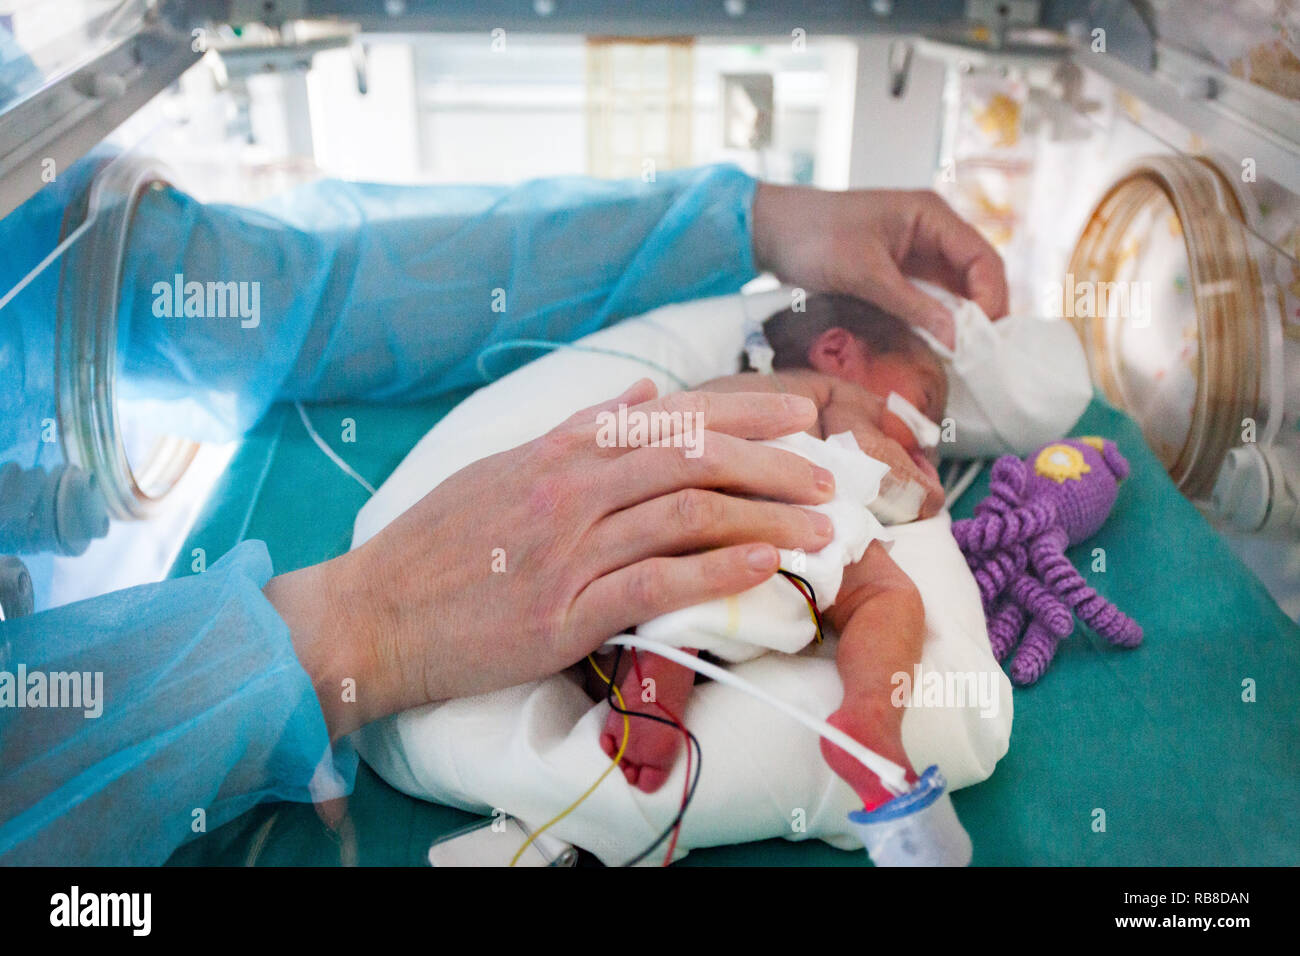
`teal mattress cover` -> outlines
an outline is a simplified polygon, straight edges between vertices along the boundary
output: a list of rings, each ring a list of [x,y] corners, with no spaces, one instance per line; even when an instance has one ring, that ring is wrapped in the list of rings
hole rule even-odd
[[[987,782],[954,793],[954,805],[973,838],[975,865],[1239,865],[1300,864],[1300,631],[1171,482],[1130,419],[1096,399],[1073,433],[1111,436],[1133,465],[1111,518],[1099,534],[1070,554],[1091,585],[1145,626],[1145,643],[1133,651],[1117,650],[1079,626],[1039,684],[1016,692],[1010,751]],[[278,574],[328,559],[348,549],[353,521],[367,494],[314,446],[293,408],[277,406],[245,440],[172,573],[190,574],[186,556],[197,546],[216,556],[246,538],[265,540]],[[438,837],[475,821],[474,815],[405,796],[362,765],[340,826],[327,828],[311,805],[265,804],[177,851],[170,863],[232,865],[424,865],[429,845]],[[411,406],[331,405],[307,409],[317,428],[361,475],[378,487],[429,428],[464,397],[463,393]],[[678,865],[869,865],[865,854],[836,851],[819,841],[769,841],[693,852]],[[955,508],[955,517],[966,517],[987,491],[987,467]],[[354,419],[356,443],[337,442],[345,418]],[[1105,572],[1092,572],[1094,547],[1105,549]]]

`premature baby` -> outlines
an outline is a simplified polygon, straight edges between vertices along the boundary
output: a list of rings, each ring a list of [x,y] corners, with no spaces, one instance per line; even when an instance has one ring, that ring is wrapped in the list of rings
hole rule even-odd
[[[773,375],[745,372],[704,383],[699,390],[752,392],[778,389],[810,397],[819,409],[818,422],[808,432],[817,439],[849,431],[865,453],[890,465],[896,481],[903,476],[923,490],[919,517],[934,515],[943,501],[934,467],[910,426],[886,406],[890,392],[899,395],[932,422],[940,420],[947,399],[947,381],[940,361],[905,322],[849,295],[810,295],[804,311],[786,310],[767,320],[763,330],[774,351]],[[910,672],[920,658],[925,616],[919,593],[879,540],[872,540],[860,560],[845,567],[840,591],[823,618],[839,635],[836,665],[845,690],[841,706],[828,720],[850,736],[907,770],[909,784],[919,779],[902,748],[902,709],[891,701],[893,674]],[[638,674],[629,669],[617,675],[628,708],[655,715],[682,712],[695,680],[695,672],[654,655],[641,654]],[[683,740],[676,727],[649,721],[633,721],[621,765],[628,782],[646,792],[655,792],[666,782]],[[842,750],[823,739],[822,752],[830,767],[854,789],[868,811],[889,801],[893,796],[872,772]],[[601,735],[601,748],[613,758],[625,729],[621,715],[612,711]],[[643,700],[643,680],[653,680],[653,702]]]

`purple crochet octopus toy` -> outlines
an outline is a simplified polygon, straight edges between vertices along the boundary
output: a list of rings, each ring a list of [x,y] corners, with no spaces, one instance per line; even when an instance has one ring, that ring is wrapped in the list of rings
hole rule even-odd
[[[999,458],[992,467],[989,496],[976,507],[973,518],[953,522],[952,531],[978,583],[993,651],[1000,662],[1020,643],[1009,672],[1013,681],[1021,686],[1036,682],[1049,666],[1059,643],[1074,630],[1074,615],[1114,645],[1132,649],[1143,640],[1142,628],[1088,585],[1063,552],[1090,537],[1104,524],[1117,498],[1119,482],[1129,474],[1129,464],[1111,440],[1089,436],[1052,442],[1023,460],[1011,455]]]

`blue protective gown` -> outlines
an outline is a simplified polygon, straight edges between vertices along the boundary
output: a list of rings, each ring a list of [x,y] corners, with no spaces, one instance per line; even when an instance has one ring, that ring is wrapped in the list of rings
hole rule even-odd
[[[520,337],[569,340],[668,302],[732,292],[753,276],[750,217],[755,181],[733,167],[711,167],[662,174],[652,183],[571,178],[536,181],[517,186],[406,187],[320,182],[254,208],[203,204],[172,188],[145,195],[134,220],[122,287],[123,389],[174,400],[169,430],[203,439],[242,434],[275,400],[411,400],[476,383],[475,358],[487,344]],[[310,680],[295,657],[286,625],[261,592],[274,572],[264,543],[246,540],[201,575],[138,587],[0,624],[0,863],[159,864],[193,834],[220,826],[263,799],[309,800],[341,795],[351,787],[357,759],[345,746],[332,747]],[[0,409],[20,416],[36,404],[20,387],[48,378],[47,344],[54,320],[36,286],[0,312],[0,360],[18,371],[19,389],[0,382]],[[54,245],[64,204],[84,176],[71,171],[0,223],[0,295]],[[102,712],[5,705],[5,672],[13,689],[20,663],[27,673],[67,672],[102,673]],[[182,283],[245,282],[245,312],[222,318],[176,313],[176,275]],[[22,454],[22,430],[0,428],[0,449]],[[508,356],[497,356],[493,370],[508,371]]]

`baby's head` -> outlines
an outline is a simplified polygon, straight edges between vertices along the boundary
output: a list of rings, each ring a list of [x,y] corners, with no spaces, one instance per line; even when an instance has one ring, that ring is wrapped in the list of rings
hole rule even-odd
[[[947,399],[948,381],[940,360],[907,322],[863,300],[843,294],[819,293],[807,296],[804,311],[783,310],[765,321],[763,331],[774,352],[773,369],[809,369],[853,383],[884,400],[894,391],[933,422],[941,421]],[[880,429],[911,452],[918,446],[912,432],[896,415],[884,414]]]

